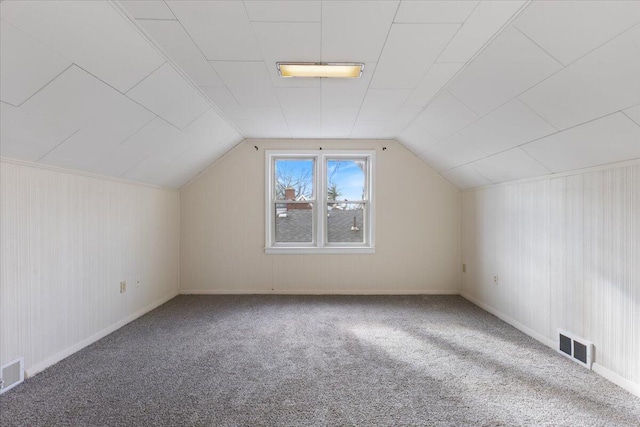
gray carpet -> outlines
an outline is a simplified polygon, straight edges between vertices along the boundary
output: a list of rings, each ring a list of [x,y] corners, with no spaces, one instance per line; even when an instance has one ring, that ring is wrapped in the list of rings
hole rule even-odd
[[[1,426],[305,426],[310,425],[409,426],[640,426],[640,400],[599,376],[566,359],[489,314],[456,296],[343,297],[335,296],[180,296],[20,385],[0,398]]]

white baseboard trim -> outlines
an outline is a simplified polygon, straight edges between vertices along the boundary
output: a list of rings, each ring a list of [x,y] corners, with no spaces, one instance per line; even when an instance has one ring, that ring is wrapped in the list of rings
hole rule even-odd
[[[526,334],[557,351],[557,343],[553,340],[551,340],[535,331],[486,304],[480,301],[474,297],[462,291],[459,295],[488,312],[492,314]],[[640,384],[637,384],[619,375],[605,367],[595,362],[592,365],[592,370],[598,374],[636,396],[640,397]]]
[[[619,386],[635,396],[640,397],[640,384],[635,383],[625,378],[603,366],[598,364],[594,362],[592,366],[593,371],[602,376],[608,380]]]
[[[32,366],[25,370],[25,378],[30,378],[49,367],[106,336],[129,323],[172,299],[179,294],[175,292],[168,296],[155,301],[128,316],[105,328],[93,335],[59,352],[45,360]]]
[[[281,290],[267,291],[262,289],[183,289],[178,292],[183,295],[246,295],[250,294],[257,295],[460,295],[458,290],[360,290],[337,290],[333,289],[323,290],[319,290],[315,289],[311,290]]]
[[[460,295],[467,300],[499,318],[519,330],[551,348],[555,350],[556,348],[556,342],[550,339],[506,315],[466,293],[461,291]]]

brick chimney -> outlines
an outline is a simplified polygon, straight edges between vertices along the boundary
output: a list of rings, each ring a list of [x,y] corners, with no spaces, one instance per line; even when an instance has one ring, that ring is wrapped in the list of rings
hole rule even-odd
[[[295,189],[293,188],[286,188],[285,191],[285,200],[295,200]],[[295,209],[298,207],[294,204],[287,204],[287,210]]]
[[[295,189],[293,188],[286,188],[285,191],[285,199],[288,200],[295,200]]]

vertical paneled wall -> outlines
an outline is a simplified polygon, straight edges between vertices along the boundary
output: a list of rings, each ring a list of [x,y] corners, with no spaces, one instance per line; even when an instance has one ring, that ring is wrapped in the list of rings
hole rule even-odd
[[[597,369],[610,372],[632,383],[630,389],[639,390],[640,380],[640,163],[634,162],[600,170],[464,192],[462,198],[462,261],[467,264],[467,272],[461,276],[463,294],[501,315],[547,343],[555,341],[558,327],[567,330],[595,343]],[[497,285],[493,279],[496,274],[498,278]]]
[[[36,372],[177,293],[179,274],[179,192],[31,166],[2,160],[0,164],[0,271],[0,365],[24,355],[26,371]],[[119,282],[127,280],[127,292],[119,293]]]
[[[245,140],[181,190],[181,291],[193,293],[320,293],[343,294],[458,293],[460,268],[460,192],[418,158],[394,141],[377,141]],[[311,254],[301,255],[265,254],[265,149],[318,149],[319,145],[325,149],[351,149],[376,150],[375,181],[376,210],[375,214],[376,254]]]

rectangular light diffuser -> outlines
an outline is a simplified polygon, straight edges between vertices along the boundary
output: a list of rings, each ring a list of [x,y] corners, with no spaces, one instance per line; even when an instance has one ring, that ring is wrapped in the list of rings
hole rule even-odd
[[[278,62],[277,65],[279,73],[281,77],[297,77],[320,78],[359,78],[365,65],[362,63],[288,63]]]

